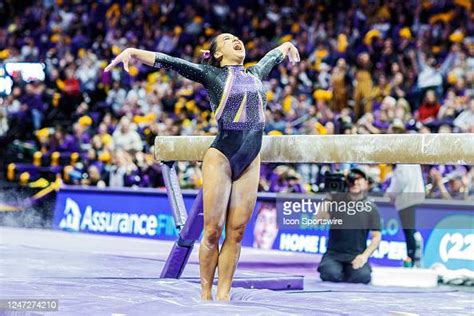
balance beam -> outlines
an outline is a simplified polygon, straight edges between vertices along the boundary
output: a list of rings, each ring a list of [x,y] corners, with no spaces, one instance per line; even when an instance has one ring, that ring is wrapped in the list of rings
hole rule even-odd
[[[470,165],[474,163],[474,133],[459,133],[457,134],[388,134],[366,135],[299,135],[277,136],[264,136],[261,154],[262,162],[297,163],[364,163],[368,164],[385,163],[444,164]],[[202,161],[206,151],[214,139],[214,136],[158,136],[155,140],[155,158],[159,161]]]
[[[387,134],[385,135],[324,135],[264,136],[261,154],[263,162],[298,163],[344,163],[348,162],[363,163],[403,163],[426,164],[474,164],[474,134]],[[161,161],[162,171],[171,208],[179,235],[166,262],[161,274],[161,278],[180,278],[183,272],[194,246],[195,241],[198,240],[203,227],[203,216],[202,189],[199,193],[188,215],[179,186],[179,182],[175,168],[175,161],[202,161],[206,151],[214,139],[214,136],[158,136],[155,141],[155,159]]]

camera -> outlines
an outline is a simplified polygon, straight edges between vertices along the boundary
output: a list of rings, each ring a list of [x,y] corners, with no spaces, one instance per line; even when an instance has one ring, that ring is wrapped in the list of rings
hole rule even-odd
[[[332,172],[327,171],[324,176],[324,187],[323,192],[335,193],[348,192],[349,190],[349,186],[355,182],[357,178],[355,173],[351,171],[346,175],[340,172],[330,173]]]

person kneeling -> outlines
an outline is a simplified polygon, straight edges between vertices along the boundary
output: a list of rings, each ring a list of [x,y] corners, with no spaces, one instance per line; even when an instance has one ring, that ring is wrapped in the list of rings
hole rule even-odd
[[[319,213],[325,218],[340,219],[337,225],[333,224],[330,229],[327,252],[324,255],[318,268],[322,281],[340,282],[361,283],[368,284],[371,280],[371,268],[368,262],[368,258],[377,248],[381,239],[381,231],[380,217],[376,205],[367,199],[366,195],[369,186],[369,182],[365,173],[359,169],[352,169],[347,178],[347,184],[349,189],[347,194],[331,194],[329,201],[326,202],[324,211]],[[371,242],[367,247],[367,239],[370,231],[371,233]]]

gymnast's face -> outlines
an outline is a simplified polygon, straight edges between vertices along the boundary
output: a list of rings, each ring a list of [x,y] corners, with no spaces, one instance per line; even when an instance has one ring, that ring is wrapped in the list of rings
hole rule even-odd
[[[236,65],[242,65],[246,55],[245,51],[245,47],[242,41],[237,37],[229,33],[224,33],[217,36],[216,40],[217,48],[214,54],[214,58],[221,60],[221,65]]]

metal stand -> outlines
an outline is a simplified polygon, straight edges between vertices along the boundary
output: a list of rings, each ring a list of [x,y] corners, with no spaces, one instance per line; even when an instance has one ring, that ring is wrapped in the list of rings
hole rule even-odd
[[[179,232],[179,236],[172,249],[160,276],[162,278],[179,278],[184,270],[194,246],[195,241],[199,239],[201,233],[203,228],[203,211],[202,190],[200,190],[194,202],[190,212],[189,217],[188,216],[179,184],[175,168],[175,162],[162,162],[161,166],[168,197],[177,228]]]

